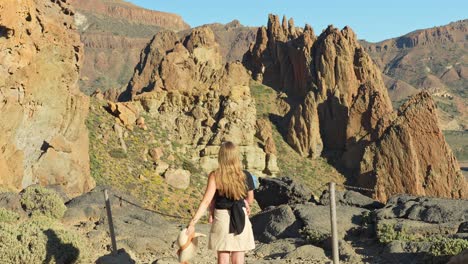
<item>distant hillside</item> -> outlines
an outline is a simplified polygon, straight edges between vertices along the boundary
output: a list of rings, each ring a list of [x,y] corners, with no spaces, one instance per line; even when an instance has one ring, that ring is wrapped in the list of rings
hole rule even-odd
[[[468,20],[464,19],[444,26],[414,31],[403,36],[386,40],[376,43],[360,42],[373,59],[387,77],[385,81],[393,102],[398,105],[408,96],[417,92],[421,89],[428,90],[437,102],[441,124],[445,130],[462,130],[468,128],[468,108],[467,101],[468,93],[466,89],[468,85],[468,57],[467,59]]]
[[[216,41],[220,44],[220,51],[223,58],[226,62],[242,61],[242,57],[248,49],[251,43],[255,42],[256,35],[258,28],[254,27],[243,26],[238,20],[234,20],[229,23],[225,24],[216,23],[204,25],[207,26],[214,32]],[[179,33],[182,35],[187,35],[192,30],[187,30]]]
[[[127,2],[119,0],[72,0],[71,4],[76,8],[75,22],[85,47],[85,55],[84,64],[81,72],[80,87],[83,92],[90,94],[98,89],[102,91],[121,89],[128,81],[133,73],[133,69],[139,59],[140,52],[155,34],[160,31],[166,29],[177,31],[191,28],[179,15],[144,9]]]

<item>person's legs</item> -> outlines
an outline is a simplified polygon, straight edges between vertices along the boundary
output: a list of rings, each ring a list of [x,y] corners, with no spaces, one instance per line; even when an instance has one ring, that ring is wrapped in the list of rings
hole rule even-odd
[[[234,251],[236,252],[232,252],[231,255],[232,264],[244,264],[244,262],[245,252],[243,251]]]
[[[216,263],[221,264],[229,264],[230,256],[230,252],[228,251],[218,251],[218,262]]]

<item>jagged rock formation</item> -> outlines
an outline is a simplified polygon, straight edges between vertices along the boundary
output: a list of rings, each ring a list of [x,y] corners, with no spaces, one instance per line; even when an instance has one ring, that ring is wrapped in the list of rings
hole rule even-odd
[[[180,16],[173,14],[144,9],[127,2],[118,0],[72,0],[71,3],[76,9],[75,23],[79,31],[84,45],[85,53],[81,78],[81,89],[87,94],[91,94],[98,89],[104,92],[108,90],[121,90],[128,82],[132,74],[133,68],[139,61],[139,54],[155,33],[163,29],[168,29],[176,31],[190,29]],[[109,99],[114,99],[110,93]]]
[[[426,90],[434,96],[439,107],[438,112],[442,127],[446,130],[462,130],[468,126],[468,116],[466,98],[464,91],[468,83],[468,69],[466,59],[467,49],[468,21],[466,19],[438,27],[414,31],[400,37],[386,40],[376,43],[361,42],[365,49],[380,68],[382,72],[390,78],[400,82],[403,81],[409,85],[400,85],[399,90],[390,93],[392,101],[397,102],[418,92],[416,88]],[[386,85],[389,89],[393,87]]]
[[[421,95],[411,100],[395,114],[380,72],[370,57],[359,43],[353,31],[348,26],[340,31],[330,26],[317,38],[308,24],[304,29],[295,28],[293,21],[283,18],[282,24],[277,16],[270,15],[267,28],[263,27],[258,30],[256,42],[244,56],[244,63],[258,80],[287,95],[286,101],[292,109],[278,125],[288,127],[283,133],[289,144],[304,156],[315,158],[323,154],[332,153],[353,181],[352,174],[357,174],[358,183],[370,187],[376,187],[375,197],[384,201],[392,194],[404,192],[447,197],[466,197],[466,183],[461,176],[456,159],[450,151],[438,126],[435,106],[428,95]],[[408,133],[402,134],[400,129],[402,125]],[[422,144],[427,141],[431,144]],[[427,147],[433,145],[434,149]]]
[[[386,129],[381,138],[366,148],[360,167],[360,173],[358,180],[361,185],[376,188],[375,198],[385,201],[394,193],[409,193],[417,195],[425,195],[441,197],[462,198],[468,197],[468,186],[459,169],[458,163],[447,143],[439,127],[436,113],[436,106],[428,93],[423,92],[411,98],[398,111],[398,115]]]
[[[126,91],[120,96],[121,100],[131,99],[145,111],[149,113],[158,120],[161,127],[168,131],[175,131],[173,140],[190,147],[190,153],[206,172],[216,168],[217,162],[216,156],[221,142],[227,140],[233,141],[240,145],[246,168],[258,174],[273,174],[277,172],[275,151],[271,147],[271,134],[266,152],[254,143],[254,138],[256,122],[256,112],[255,103],[250,94],[249,82],[250,77],[246,69],[238,62],[224,64],[213,31],[207,27],[201,27],[194,30],[188,35],[179,40],[174,33],[169,31],[159,32],[142,52],[140,61]]]
[[[0,17],[0,73],[2,77],[0,81],[0,132],[0,185],[17,190],[36,183],[43,185],[54,185],[62,189],[68,196],[73,197],[94,188],[94,182],[90,176],[88,150],[88,134],[84,122],[88,109],[89,99],[78,91],[77,81],[82,60],[82,47],[78,35],[73,29],[73,11],[65,1],[28,0],[19,2],[15,1],[0,1]]]
[[[281,24],[277,16],[270,15],[267,29],[263,27],[258,30],[256,42],[245,55],[244,62],[254,75],[268,85],[287,94],[293,110],[286,121],[289,128],[286,133],[286,139],[297,151],[305,156],[316,157],[321,155],[322,149],[351,153],[350,157],[359,156],[364,144],[377,136],[376,129],[378,119],[392,111],[392,107],[379,72],[357,41],[355,34],[347,27],[340,31],[330,26],[317,38],[310,26],[306,25],[304,29],[296,28],[292,19],[287,22],[285,17]],[[358,166],[360,160],[348,159],[347,166],[354,169]]]

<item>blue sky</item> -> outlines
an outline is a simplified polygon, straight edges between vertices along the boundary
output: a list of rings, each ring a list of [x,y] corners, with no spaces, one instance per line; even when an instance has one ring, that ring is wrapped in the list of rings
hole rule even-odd
[[[238,0],[234,1],[212,0],[126,0],[140,6],[149,9],[179,14],[192,27],[214,22],[227,23],[237,18],[243,25],[254,26],[267,25],[267,15],[271,13],[294,18],[296,26],[302,26],[306,23],[310,24],[318,35],[329,23],[341,28],[348,24],[357,34],[359,38],[374,42],[403,35],[414,30],[447,24],[454,21],[468,18],[468,1],[460,0],[355,0],[308,0],[300,1],[288,0]]]

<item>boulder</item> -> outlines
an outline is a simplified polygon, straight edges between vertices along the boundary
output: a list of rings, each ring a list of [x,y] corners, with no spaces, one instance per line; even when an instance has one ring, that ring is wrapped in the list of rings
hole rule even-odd
[[[306,233],[313,236],[313,239],[322,240],[329,236],[331,231],[330,222],[330,210],[329,206],[319,206],[312,204],[301,204],[295,206],[294,212],[297,217],[304,225]],[[337,215],[338,236],[342,238],[349,232],[361,227],[363,221],[363,214],[370,211],[361,208],[337,205],[336,209]]]
[[[319,260],[324,262],[329,260],[326,256],[324,250],[321,248],[311,245],[304,245],[297,248],[293,251],[289,253],[285,256],[285,259],[289,259],[312,260]]]
[[[267,244],[260,244],[254,249],[255,255],[261,258],[271,259],[282,258],[289,253],[293,251],[299,246],[305,245],[305,241],[303,239],[295,238],[286,238],[284,239],[278,239],[271,242]]]
[[[163,151],[161,147],[156,147],[158,148],[153,148],[149,150],[149,154],[150,156],[154,162],[158,162],[162,157],[163,155]]]
[[[377,223],[378,226],[386,225],[391,226],[397,230],[403,230],[405,233],[420,236],[428,237],[441,234],[452,235],[458,234],[461,227],[468,217],[468,200],[455,200],[436,198],[420,197],[405,195],[399,195],[391,198],[385,207],[376,211]]]
[[[450,261],[446,264],[461,264],[468,263],[468,249],[466,249],[458,255],[451,258],[450,257]]]
[[[299,230],[301,227],[300,222],[297,221],[292,209],[287,205],[281,205],[277,207],[270,210],[264,211],[252,217],[251,220],[253,228],[255,238],[260,241],[266,243],[282,238],[295,238],[300,237]]]
[[[335,199],[336,203],[341,205],[358,207],[368,209],[370,210],[382,208],[385,205],[371,198],[360,193],[353,191],[345,190],[347,191],[335,191]],[[324,191],[320,198],[320,204],[325,205],[329,205],[330,201],[330,196],[328,191]]]
[[[391,198],[387,203],[385,207],[377,211],[377,219],[385,219],[402,218],[425,222],[428,223],[439,223],[458,222],[457,226],[468,219],[468,200],[457,200],[438,198],[421,197],[406,195],[399,195]]]
[[[138,114],[139,116],[138,110],[133,104],[127,103],[118,103],[108,102],[108,109],[110,113],[117,117],[123,125],[124,126],[131,129],[136,122],[137,118]]]
[[[168,169],[164,174],[164,176],[166,183],[177,189],[185,189],[189,187],[190,183],[190,178],[191,174],[190,171],[181,169]]]
[[[160,160],[160,161],[157,162],[155,170],[158,175],[162,175],[168,170],[169,166],[170,165],[165,162]]]
[[[259,178],[260,187],[255,190],[255,198],[261,209],[271,206],[277,206],[283,204],[294,204],[298,203],[307,202],[312,199],[312,194],[310,190],[306,187],[287,177],[280,178]]]

